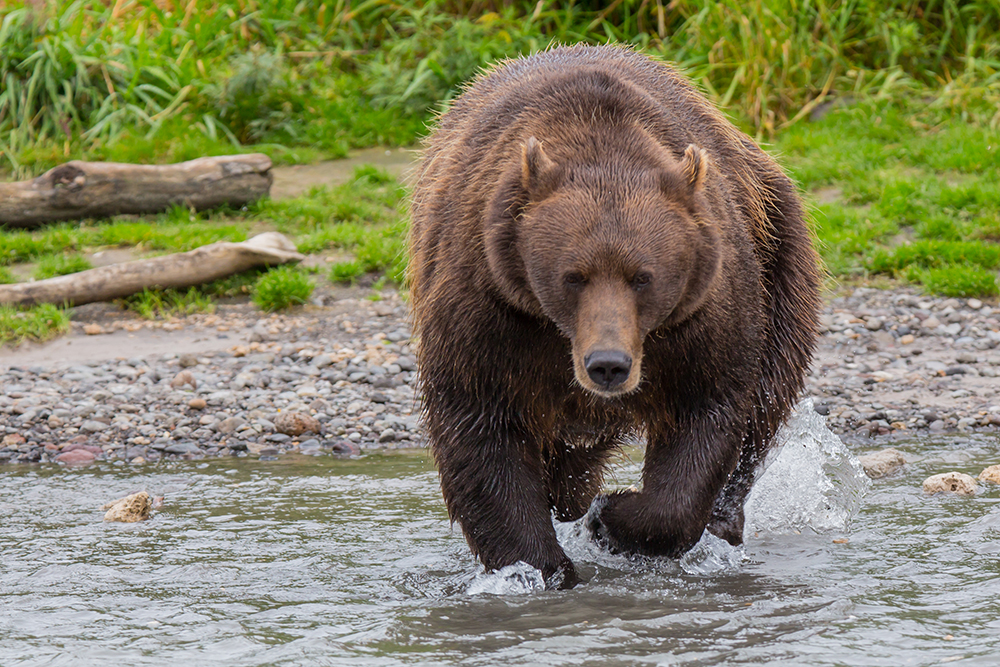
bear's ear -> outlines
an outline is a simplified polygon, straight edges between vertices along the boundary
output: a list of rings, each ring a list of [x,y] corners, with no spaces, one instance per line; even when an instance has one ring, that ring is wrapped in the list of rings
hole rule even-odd
[[[693,193],[703,189],[708,167],[708,157],[707,152],[694,144],[690,144],[686,149],[680,164],[682,174],[687,185]]]
[[[522,150],[522,185],[529,195],[529,199],[537,201],[551,192],[557,187],[562,169],[545,154],[540,142],[532,135],[525,143]]]
[[[686,149],[681,159],[672,167],[664,170],[661,175],[661,188],[665,195],[671,200],[690,204],[694,201],[693,197],[703,189],[705,183],[708,166],[708,156],[706,151],[691,143]]]

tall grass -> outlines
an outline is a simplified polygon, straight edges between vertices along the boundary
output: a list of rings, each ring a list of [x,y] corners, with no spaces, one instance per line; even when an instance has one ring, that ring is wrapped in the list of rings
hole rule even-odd
[[[76,144],[93,145],[114,140],[127,130],[148,138],[173,122],[173,134],[193,130],[208,138],[235,145],[263,140],[268,135],[295,140],[295,125],[305,125],[305,116],[318,112],[307,105],[305,78],[325,76],[342,55],[334,43],[354,43],[342,28],[347,18],[344,1],[332,6],[280,0],[232,0],[224,3],[211,0],[120,0],[108,3],[97,0],[84,0],[23,3],[16,0],[0,7],[0,150],[10,165],[19,169],[18,155],[31,144],[50,142],[64,143],[67,155]]]
[[[809,114],[830,95],[884,95],[931,90],[955,107],[997,127],[1000,121],[1000,4],[993,0],[671,0],[618,0],[610,3],[510,2],[432,2],[401,2],[385,19],[382,47],[366,66],[374,79],[371,89],[377,103],[400,106],[426,105],[448,98],[481,66],[507,55],[534,50],[554,42],[629,43],[679,63],[722,106],[729,107],[759,135],[769,135]]]
[[[830,93],[845,95],[886,95],[916,89],[964,88],[978,85],[988,89],[993,102],[1000,100],[1000,40],[1000,4],[991,1],[925,0],[720,0],[712,3],[684,0],[675,2],[660,43],[661,52],[683,63],[723,106],[737,105],[759,132],[770,133],[806,115]],[[1000,114],[987,117],[995,126]]]
[[[22,174],[32,173],[62,157],[89,155],[104,159],[139,141],[153,160],[234,149],[252,143],[277,153],[308,145],[333,154],[359,144],[413,142],[435,107],[451,98],[482,65],[558,43],[626,42],[680,63],[713,97],[761,137],[805,117],[829,96],[932,95],[935,104],[997,128],[1000,122],[1000,4],[995,0],[622,0],[611,1],[502,0],[498,2],[455,0],[326,0],[114,0],[14,0],[0,7],[0,161]]]

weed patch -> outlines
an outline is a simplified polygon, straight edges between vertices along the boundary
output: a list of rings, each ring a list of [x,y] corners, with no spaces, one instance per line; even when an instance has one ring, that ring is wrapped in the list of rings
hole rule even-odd
[[[51,339],[64,333],[70,329],[68,312],[50,304],[36,306],[23,308],[14,306],[0,305],[0,344],[11,343],[17,344],[27,340],[39,342]]]
[[[198,313],[210,313],[215,311],[215,305],[211,298],[198,288],[192,287],[185,291],[170,289],[145,289],[139,293],[119,301],[119,305],[124,309],[134,312],[144,319],[168,319],[172,317]]]
[[[296,267],[280,266],[262,275],[257,281],[252,290],[252,300],[260,308],[265,311],[271,312],[307,303],[315,286],[305,273]]]

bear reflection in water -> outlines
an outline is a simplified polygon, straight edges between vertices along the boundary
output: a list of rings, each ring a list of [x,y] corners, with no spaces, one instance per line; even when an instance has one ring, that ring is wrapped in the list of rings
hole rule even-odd
[[[585,516],[595,538],[615,552],[677,557],[695,545],[705,528],[734,545],[742,541],[743,504],[757,467],[801,389],[815,341],[819,275],[797,192],[777,165],[671,68],[626,48],[579,46],[555,49],[503,64],[479,77],[442,117],[427,143],[413,196],[410,273],[426,425],[449,513],[488,570],[523,561],[541,570],[549,586],[573,586],[578,576],[556,538],[551,516],[566,522]],[[647,442],[641,489],[600,495],[605,465],[624,440],[637,435]]]

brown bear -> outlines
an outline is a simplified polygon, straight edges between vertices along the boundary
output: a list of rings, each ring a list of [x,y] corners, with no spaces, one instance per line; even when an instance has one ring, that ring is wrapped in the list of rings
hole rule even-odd
[[[420,338],[419,358],[425,423],[451,520],[458,521],[472,550],[491,571],[521,560],[541,570],[550,586],[572,586],[578,577],[556,538],[552,517],[565,522],[585,516],[594,536],[613,551],[675,557],[694,546],[705,528],[735,545],[742,541],[743,505],[757,466],[800,391],[814,345],[818,303],[819,267],[794,186],[778,166],[673,69],[625,47],[561,47],[503,64],[481,75],[450,107],[427,142],[413,193],[410,280],[414,323]],[[600,496],[604,466],[625,440],[637,435],[647,440],[641,490]]]

